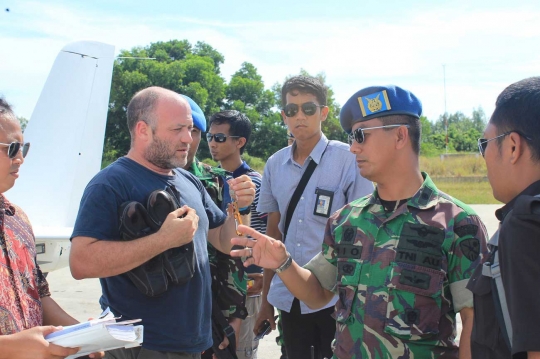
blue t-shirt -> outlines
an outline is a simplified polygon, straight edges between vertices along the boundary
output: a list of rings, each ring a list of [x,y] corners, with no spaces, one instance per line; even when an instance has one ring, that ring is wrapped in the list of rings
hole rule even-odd
[[[123,157],[98,173],[87,186],[83,195],[72,237],[83,236],[104,240],[119,240],[119,208],[123,202],[137,201],[145,205],[148,195],[153,191],[173,185],[180,194],[180,203],[195,209],[199,217],[198,228],[193,239],[196,258],[195,272],[193,278],[184,285],[176,285],[169,283],[168,291],[157,297],[149,297],[140,292],[125,274],[100,279],[102,289],[101,308],[110,307],[114,314],[126,320],[140,318],[144,327],[144,338],[143,347],[152,350],[172,352],[201,352],[212,345],[211,330],[211,281],[207,249],[207,241],[208,229],[216,228],[224,223],[226,217],[207,194],[202,184],[196,177],[181,169],[174,170],[174,176],[161,175],[145,167],[130,159]]]

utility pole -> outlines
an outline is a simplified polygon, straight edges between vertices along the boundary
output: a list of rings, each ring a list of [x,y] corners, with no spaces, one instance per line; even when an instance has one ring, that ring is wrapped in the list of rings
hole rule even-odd
[[[448,154],[448,119],[447,115],[446,96],[446,80],[445,69],[446,65],[444,63],[443,66],[443,73],[444,93],[444,118],[445,124],[446,140],[445,138],[446,146],[446,154]]]

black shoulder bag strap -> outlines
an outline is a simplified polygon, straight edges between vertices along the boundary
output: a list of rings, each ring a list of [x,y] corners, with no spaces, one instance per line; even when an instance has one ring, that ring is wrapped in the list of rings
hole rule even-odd
[[[294,192],[287,208],[286,215],[285,223],[282,241],[284,244],[287,234],[288,230],[292,217],[297,205],[300,198],[310,178],[318,164],[312,159],[310,159],[310,162],[307,167],[301,178],[295,191]],[[328,141],[327,145],[321,156],[319,162],[321,162],[324,154],[327,148],[330,141]]]

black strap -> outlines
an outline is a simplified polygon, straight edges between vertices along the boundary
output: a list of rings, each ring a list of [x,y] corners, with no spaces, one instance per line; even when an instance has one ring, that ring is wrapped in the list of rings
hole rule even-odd
[[[300,198],[310,178],[314,171],[317,166],[317,164],[312,158],[309,164],[304,172],[287,208],[285,224],[282,242],[285,242],[289,226],[294,212]]]
[[[282,241],[284,243],[286,238],[289,226],[294,212],[298,203],[299,199],[316,167],[317,167],[317,163],[311,158],[309,163],[305,171],[302,176],[287,208],[286,214],[286,218]],[[319,162],[321,162],[324,155],[331,141],[328,141],[324,150],[320,157]]]

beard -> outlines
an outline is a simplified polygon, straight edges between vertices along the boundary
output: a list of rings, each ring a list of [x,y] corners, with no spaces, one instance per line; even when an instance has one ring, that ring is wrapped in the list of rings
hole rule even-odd
[[[176,158],[176,151],[175,147],[171,148],[171,144],[170,144],[156,136],[154,136],[153,142],[146,148],[144,152],[144,156],[147,161],[160,168],[169,170],[180,167],[183,168],[186,164],[188,158]]]

